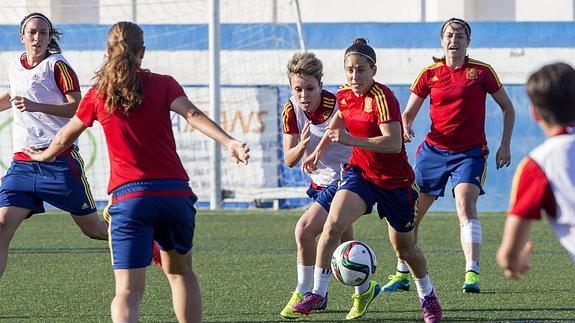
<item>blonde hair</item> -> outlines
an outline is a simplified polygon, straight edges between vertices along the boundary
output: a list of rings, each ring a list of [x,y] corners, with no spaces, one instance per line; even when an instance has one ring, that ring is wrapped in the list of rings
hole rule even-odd
[[[323,76],[323,65],[320,59],[317,58],[314,53],[308,52],[303,52],[294,54],[287,64],[288,78],[291,83],[291,75],[307,75],[315,77],[320,84]]]
[[[142,29],[136,24],[131,22],[118,22],[111,27],[108,33],[107,41],[108,55],[107,59],[95,75],[95,86],[99,95],[105,99],[105,110],[109,113],[119,110],[125,114],[139,106],[142,102],[144,98],[142,91],[141,79],[138,77],[137,72],[140,67],[140,60],[139,53],[144,48],[143,33]]]

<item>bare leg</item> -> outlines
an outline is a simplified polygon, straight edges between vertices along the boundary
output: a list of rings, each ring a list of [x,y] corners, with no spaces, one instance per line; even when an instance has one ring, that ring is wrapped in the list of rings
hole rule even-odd
[[[16,230],[31,210],[12,206],[0,207],[0,277],[1,277],[7,265],[8,251],[9,245],[12,238]]]
[[[103,220],[99,218],[98,214],[95,211],[94,213],[87,215],[80,216],[76,215],[72,215],[72,217],[75,222],[85,235],[93,239],[102,240],[108,240],[108,228],[107,224]]]
[[[365,201],[356,193],[346,190],[338,190],[333,200],[331,205],[329,214],[324,225],[323,230],[318,243],[316,262],[316,268],[329,268],[332,254],[339,244],[341,240],[344,231],[364,213],[367,207]]]
[[[454,188],[456,204],[456,209],[460,224],[463,224],[470,220],[478,220],[476,205],[480,190],[475,184],[461,183]],[[480,252],[480,241],[472,241],[472,238],[462,230],[460,236],[462,248],[465,256],[466,263],[470,263],[472,261],[479,262]]]
[[[295,231],[295,238],[297,246],[297,258],[300,263],[305,266],[313,266],[315,262],[316,244],[316,238],[321,232],[328,214],[326,210],[318,203],[313,203],[307,211],[302,216],[297,223]]]
[[[318,203],[313,203],[311,207],[304,213],[297,223],[295,231],[295,236],[297,247],[297,259],[302,265],[309,266],[313,266],[315,262],[316,250],[317,250],[316,239],[321,233],[326,220],[328,216],[328,212]],[[347,229],[343,233],[341,237],[341,242],[348,241],[353,239],[353,226],[349,225]]]
[[[118,269],[114,270],[115,282],[115,296],[111,305],[112,322],[126,322],[130,323],[139,321],[140,313],[140,303],[144,293],[145,285],[145,268],[140,268],[136,269]]]
[[[191,251],[183,255],[174,250],[168,251],[161,251],[163,269],[169,281],[172,292],[173,307],[177,318],[179,322],[201,322],[202,318],[202,298],[199,284],[195,275],[192,269],[192,255]]]
[[[420,224],[423,218],[433,203],[436,199],[436,196],[425,194],[427,193],[420,193],[416,206],[415,227],[413,231],[413,238],[416,246],[418,241],[418,233]],[[402,259],[398,258],[398,273],[400,267],[406,263]]]
[[[388,226],[388,230],[390,241],[396,253],[396,256],[406,262],[413,276],[417,278],[421,278],[425,276],[427,272],[427,263],[422,250],[416,246],[413,230],[405,233],[398,232],[390,226]]]

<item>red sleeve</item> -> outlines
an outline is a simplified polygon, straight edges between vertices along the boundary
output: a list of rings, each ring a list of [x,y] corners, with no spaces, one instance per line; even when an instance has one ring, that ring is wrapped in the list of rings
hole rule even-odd
[[[62,61],[58,61],[55,63],[54,74],[55,80],[57,85],[61,92],[65,95],[70,92],[80,92],[80,87],[78,78],[76,74],[67,64]]]
[[[295,113],[292,102],[289,100],[284,106],[282,113],[282,128],[284,134],[299,134],[299,128],[297,123],[297,119]]]
[[[184,89],[182,87],[174,78],[170,76],[166,76],[168,80],[168,87],[167,96],[168,102],[171,104],[176,99],[183,96],[186,96]]]
[[[94,124],[93,123],[97,118],[97,104],[101,103],[97,98],[96,89],[92,87],[82,99],[80,103],[76,112],[76,116],[82,121],[85,126],[90,127]]]
[[[491,94],[496,92],[500,89],[502,85],[495,71],[488,65],[487,64],[484,68],[483,87],[485,91]]]
[[[401,116],[399,104],[395,96],[392,91],[387,88],[376,86],[372,87],[373,98],[372,109],[377,116],[378,124],[387,123],[395,121],[401,121]]]
[[[417,77],[413,83],[410,89],[412,93],[416,94],[419,97],[425,99],[430,93],[429,80],[429,76],[432,71],[428,68],[424,68]]]
[[[518,166],[514,175],[510,199],[510,205],[508,214],[518,216],[525,219],[536,220],[541,219],[541,210],[544,209],[548,214],[553,216],[555,213],[555,202],[553,194],[548,181],[544,173],[536,162],[527,156],[521,162]]]

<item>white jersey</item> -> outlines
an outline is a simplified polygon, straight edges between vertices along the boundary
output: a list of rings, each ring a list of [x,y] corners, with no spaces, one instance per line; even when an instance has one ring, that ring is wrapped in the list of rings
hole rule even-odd
[[[66,102],[66,98],[59,89],[55,79],[54,71],[56,62],[61,60],[69,66],[70,65],[61,54],[51,54],[36,66],[30,69],[28,69],[23,66],[19,57],[12,61],[9,67],[10,97],[21,96],[38,103],[55,104],[62,104]],[[71,118],[54,116],[41,112],[23,112],[13,107],[13,125],[12,129],[13,143],[13,153],[21,152],[21,149],[26,146],[31,146],[35,148],[43,148],[48,147],[55,135]]]
[[[550,189],[552,190],[556,205],[556,214],[549,216],[549,221],[553,229],[557,235],[561,243],[570,253],[575,262],[575,169],[573,166],[575,162],[575,128],[570,128],[570,134],[559,135],[548,138],[544,143],[532,151],[529,156],[536,162],[543,171],[549,183]]]
[[[320,186],[327,186],[334,181],[340,179],[341,163],[348,163],[352,148],[336,143],[330,143],[324,150],[317,165],[317,169],[309,175],[314,183]],[[303,129],[307,121],[313,121],[310,125],[310,140],[303,155],[302,160],[305,160],[315,149],[325,132],[327,127],[333,118],[337,111],[337,104],[334,95],[332,100],[326,95],[330,92],[323,91],[319,109],[324,105],[330,113],[330,116],[318,123],[314,120],[310,120],[302,108],[300,108],[297,101],[292,96],[290,99],[296,118],[299,131]]]

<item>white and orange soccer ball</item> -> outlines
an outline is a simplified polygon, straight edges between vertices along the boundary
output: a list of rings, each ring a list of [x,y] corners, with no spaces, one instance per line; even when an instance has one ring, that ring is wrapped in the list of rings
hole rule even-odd
[[[331,266],[332,272],[337,280],[344,284],[352,286],[358,286],[369,280],[371,276],[375,273],[377,263],[375,254],[371,248],[364,243],[356,240],[352,240],[343,243],[337,247],[333,254],[331,261]]]

